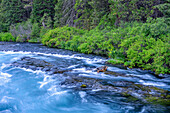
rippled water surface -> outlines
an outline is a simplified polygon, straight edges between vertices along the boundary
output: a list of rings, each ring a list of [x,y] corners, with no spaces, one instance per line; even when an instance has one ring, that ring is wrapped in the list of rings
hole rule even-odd
[[[29,56],[34,58],[43,59],[46,61],[53,63],[57,63],[61,68],[72,68],[74,71],[69,73],[75,73],[82,76],[100,79],[105,79],[115,81],[130,81],[141,84],[146,85],[150,85],[162,88],[170,91],[170,79],[158,79],[148,72],[137,69],[130,70],[119,67],[109,66],[108,70],[129,75],[133,75],[133,77],[118,77],[106,75],[102,73],[93,72],[89,67],[98,67],[104,65],[105,58],[100,57],[91,55],[85,55],[72,52],[67,53],[67,51],[61,50],[51,50],[53,51],[52,55],[49,50],[45,52],[43,51],[45,47],[39,47],[40,50],[30,52],[28,51],[24,52],[18,51],[0,51],[0,113],[147,113],[168,112],[167,108],[163,106],[140,104],[142,103],[123,102],[125,98],[118,94],[113,94],[109,96],[105,96],[106,92],[102,92],[94,90],[90,93],[86,91],[74,90],[70,88],[61,87],[61,83],[64,78],[51,75],[41,71],[33,71],[28,69],[13,67],[10,66],[11,63],[25,56]]]

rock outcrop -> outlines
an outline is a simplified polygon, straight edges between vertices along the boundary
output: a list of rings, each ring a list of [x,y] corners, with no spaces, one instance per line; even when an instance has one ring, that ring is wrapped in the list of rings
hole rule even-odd
[[[117,93],[128,99],[130,100],[128,101],[140,101],[146,103],[159,104],[163,105],[170,106],[170,91],[169,91],[152,86],[147,86],[126,81],[116,81],[100,79],[87,77],[81,76],[78,74],[70,72],[73,70],[62,69],[51,63],[45,61],[45,60],[28,57],[24,57],[12,63],[11,66],[19,67],[28,69],[37,70],[41,70],[46,72],[51,75],[59,74],[56,76],[60,76],[64,78],[62,82],[61,81],[61,86],[67,88],[71,88],[76,90],[91,91],[95,90],[105,92],[109,92],[110,94],[114,93],[112,92]],[[110,71],[105,71],[107,70],[107,66],[105,67],[96,68],[97,72],[100,69],[105,69],[104,72],[107,75],[117,76],[121,76],[126,77],[125,75]]]

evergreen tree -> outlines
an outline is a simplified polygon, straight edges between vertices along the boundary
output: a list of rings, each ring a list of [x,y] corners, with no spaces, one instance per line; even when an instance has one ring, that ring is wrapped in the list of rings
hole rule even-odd
[[[46,13],[45,13],[41,20],[41,22],[44,28],[49,28],[47,29],[52,28],[52,20],[50,16]]]
[[[76,0],[75,8],[77,12],[77,20],[75,20],[79,23],[76,25],[82,25],[78,27],[82,27],[87,29],[91,29],[97,26],[99,23],[101,19],[104,15],[109,13],[109,5],[108,0],[83,0],[85,1]]]
[[[32,18],[31,16],[32,22],[38,22],[39,23],[41,19],[44,15],[44,13],[47,13],[52,19],[52,21],[55,14],[55,9],[54,11],[56,0],[35,0],[33,1],[33,5]]]
[[[64,4],[63,0],[58,0],[56,5],[55,6],[55,10],[54,23],[54,27],[58,27],[61,26],[61,22],[62,24],[61,20],[62,16],[62,12],[63,2]]]
[[[119,18],[119,20],[131,22],[129,21],[139,21],[146,22],[147,18],[150,17],[156,18],[159,17],[163,17],[162,12],[161,12],[154,6],[158,6],[157,5],[162,3],[163,0],[109,0],[111,12],[112,14],[114,14],[112,15],[117,17],[117,21]]]
[[[1,5],[0,14],[1,20],[0,20],[4,27],[6,28],[3,28],[7,30],[8,29],[10,25],[22,22],[22,21],[26,20],[25,13],[25,8],[24,10],[22,0],[2,0]]]
[[[162,0],[161,4],[158,5],[154,8],[158,8],[163,14],[168,25],[170,25],[170,0]]]
[[[60,21],[61,23],[61,25],[65,25],[74,26],[75,28],[76,24],[74,21],[76,17],[76,12],[74,8],[74,6],[76,2],[76,0],[65,0],[63,1],[62,10],[62,17]]]

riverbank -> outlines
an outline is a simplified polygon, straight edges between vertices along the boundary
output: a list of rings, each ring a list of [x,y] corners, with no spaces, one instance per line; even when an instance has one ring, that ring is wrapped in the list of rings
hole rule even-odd
[[[170,27],[165,23],[163,19],[158,19],[154,20],[151,20],[146,23],[132,22],[134,23],[126,23],[122,24],[122,26],[117,28],[105,26],[107,27],[101,29],[100,23],[96,28],[89,31],[82,29],[78,29],[74,27],[67,27],[69,26],[60,27],[50,30],[46,30],[42,33],[40,38],[35,38],[19,37],[15,38],[9,33],[0,33],[0,41],[6,41],[29,42],[36,42],[41,40],[42,44],[52,48],[64,49],[78,52],[88,54],[92,54],[104,56],[111,59],[107,63],[116,64],[121,64],[129,68],[139,68],[145,70],[149,70],[153,71],[157,75],[164,76],[164,74],[170,74],[170,56],[169,52],[170,44],[170,35],[169,31]],[[160,29],[163,25],[165,29]]]
[[[100,25],[94,29],[89,31],[77,29],[73,27],[66,27],[68,26],[58,28],[51,30],[50,30],[45,34],[43,35],[42,40],[43,45],[47,45],[48,47],[52,47],[66,49],[83,53],[100,55],[110,57],[108,58],[114,59],[109,61],[109,63],[116,64],[122,64],[127,67],[132,68],[140,68],[144,70],[149,70],[154,71],[156,75],[163,74],[169,74],[170,72],[170,58],[169,51],[170,43],[169,45],[170,40],[169,36],[168,26],[165,27],[168,29],[159,29],[157,34],[155,34],[155,29],[153,32],[151,28],[153,27],[157,28],[162,26],[163,21],[159,20],[158,22],[154,21],[152,21],[156,23],[154,24],[149,22],[147,23],[128,23],[122,28],[123,27],[115,28],[110,28],[100,29]],[[147,28],[147,32],[145,31]]]

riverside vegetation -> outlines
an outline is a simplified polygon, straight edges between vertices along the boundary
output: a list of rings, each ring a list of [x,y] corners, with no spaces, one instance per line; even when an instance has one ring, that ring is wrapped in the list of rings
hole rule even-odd
[[[41,40],[42,44],[49,46],[47,47],[52,47],[77,51],[84,53],[91,54],[103,55],[112,58],[107,62],[115,64],[123,64],[131,68],[138,67],[145,69],[154,71],[158,74],[163,73],[161,74],[170,73],[170,54],[169,50],[170,46],[170,28],[165,22],[164,24],[164,19],[156,19],[152,20],[148,20],[147,23],[141,23],[137,22],[129,23],[122,23],[123,29],[122,27],[114,28],[107,27],[104,29],[100,30],[100,24],[96,28],[89,31],[88,30],[78,29],[73,27],[63,26],[65,27],[60,27],[50,30],[42,36]],[[21,39],[20,37],[14,38],[11,33],[0,33],[0,41],[14,41],[21,42],[28,41],[25,39]],[[27,40],[29,41],[31,42],[31,40]]]
[[[150,0],[152,1],[144,0],[143,1],[137,0],[124,1],[122,0],[84,0],[86,1],[73,0],[67,1],[69,0],[39,0],[13,0],[11,3],[10,0],[1,0],[0,3],[1,6],[0,11],[0,17],[2,18],[0,21],[0,41],[33,42],[41,42],[49,47],[53,47],[58,48],[71,50],[89,54],[94,54],[106,56],[111,59],[107,63],[118,64],[122,64],[130,68],[134,68],[138,67],[145,70],[149,70],[153,71],[157,74],[170,74],[170,37],[169,14],[169,0]],[[15,13],[18,9],[19,8],[21,12]],[[18,3],[17,7],[11,7]]]

